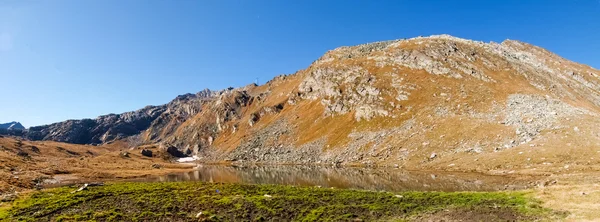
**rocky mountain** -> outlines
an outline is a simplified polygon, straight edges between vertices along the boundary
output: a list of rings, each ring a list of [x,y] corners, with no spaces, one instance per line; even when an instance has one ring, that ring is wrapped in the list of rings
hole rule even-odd
[[[0,129],[11,130],[23,130],[26,128],[19,122],[18,122],[12,121],[14,122],[5,123],[1,123],[0,125]]]
[[[600,110],[600,71],[587,66],[569,61],[542,48],[514,40],[486,43],[462,39],[446,35],[441,35],[372,43],[331,50],[308,67],[293,74],[279,76],[261,86],[251,85],[245,87],[214,92],[208,91],[180,96],[168,104],[117,115],[102,116],[92,120],[72,120],[28,129],[27,137],[34,140],[51,140],[75,143],[103,143],[119,140],[128,141],[133,146],[140,144],[159,144],[165,147],[173,147],[189,155],[195,154],[206,161],[230,160],[287,163],[387,164],[409,167],[450,168],[469,168],[464,164],[484,164],[491,169],[504,164],[506,158],[515,158],[524,153],[544,152],[547,158],[534,160],[539,164],[551,163],[553,158],[564,158],[565,151],[582,155],[597,155],[594,146],[600,145],[600,130],[597,117]]]
[[[95,119],[69,120],[48,125],[32,127],[27,131],[25,137],[32,140],[48,140],[71,143],[82,144],[98,144],[111,142],[137,135],[143,132],[148,132],[150,140],[160,141],[159,136],[164,136],[169,134],[175,128],[185,120],[197,113],[201,108],[204,102],[215,96],[219,92],[213,92],[207,89],[194,94],[188,94],[179,96],[169,103],[161,106],[148,106],[136,111],[128,112],[120,114],[112,114],[100,116]]]

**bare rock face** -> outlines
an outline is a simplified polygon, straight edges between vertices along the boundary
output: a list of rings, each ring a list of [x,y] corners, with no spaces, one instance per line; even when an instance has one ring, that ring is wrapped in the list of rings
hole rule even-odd
[[[237,122],[241,120],[243,116],[243,110],[255,102],[259,99],[250,95],[245,89],[229,89],[223,91],[209,102],[205,103],[203,111],[192,118],[188,119],[187,124],[183,125],[177,129],[177,134],[172,134],[162,137],[161,141],[166,142],[182,151],[188,155],[195,154],[201,149],[211,146],[215,138],[221,133],[225,131],[233,131],[240,123],[230,124],[233,122]],[[255,114],[258,118],[254,121],[258,121],[260,113]]]
[[[187,94],[179,96],[169,103],[165,105],[165,110],[154,120],[150,124],[145,130],[145,141],[160,141],[167,136],[172,134],[181,124],[191,117],[202,111],[204,104],[213,100],[220,92],[214,92],[207,89],[194,94]]]
[[[381,96],[381,92],[374,84],[376,80],[374,75],[372,75],[365,69],[359,66],[352,66],[350,67],[341,69],[327,68],[317,68],[311,71],[308,76],[300,85],[298,90],[302,98],[314,100],[321,99],[321,103],[326,107],[325,111],[325,115],[344,114],[354,110],[356,120],[366,119],[368,120],[376,115],[387,116],[387,111],[381,107],[383,103]]]

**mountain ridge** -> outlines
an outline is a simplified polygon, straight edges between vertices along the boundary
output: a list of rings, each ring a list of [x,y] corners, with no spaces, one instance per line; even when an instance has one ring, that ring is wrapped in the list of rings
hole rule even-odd
[[[201,96],[194,94],[183,95],[164,105],[122,114],[108,115],[92,122],[81,121],[56,123],[42,127],[31,127],[25,136],[33,140],[52,140],[74,143],[107,143],[124,140],[131,147],[147,144],[157,144],[164,147],[174,147],[189,155],[198,155],[206,161],[218,161],[222,160],[285,163],[388,164],[440,168],[451,164],[460,169],[460,164],[446,161],[459,159],[470,160],[488,158],[492,164],[514,154],[513,148],[541,146],[550,150],[554,145],[579,144],[573,137],[589,141],[579,147],[589,147],[598,140],[597,129],[593,124],[600,110],[600,72],[588,66],[569,61],[540,47],[514,40],[487,43],[462,39],[445,34],[340,47],[329,51],[306,68],[290,75],[281,75],[260,86],[254,85],[215,92],[207,91]]]
[[[11,122],[5,123],[1,123],[0,125],[0,129],[13,130],[23,130],[26,128],[19,122],[13,121]]]

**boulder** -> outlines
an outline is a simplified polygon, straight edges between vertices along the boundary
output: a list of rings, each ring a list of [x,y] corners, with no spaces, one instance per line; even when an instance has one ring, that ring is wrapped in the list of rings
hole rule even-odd
[[[30,148],[32,152],[36,153],[40,153],[40,152],[39,148],[35,146],[31,146]]]
[[[29,157],[29,154],[28,153],[21,150],[20,149],[17,153],[18,156],[25,157]]]
[[[152,157],[153,156],[153,152],[152,151],[147,149],[143,149],[142,151],[141,149],[141,154],[144,156],[148,157]]]
[[[436,153],[432,153],[429,158],[430,159],[435,159],[438,155]]]
[[[170,146],[166,148],[166,152],[173,156],[178,158],[187,157],[187,155],[182,152],[175,147],[174,146]]]

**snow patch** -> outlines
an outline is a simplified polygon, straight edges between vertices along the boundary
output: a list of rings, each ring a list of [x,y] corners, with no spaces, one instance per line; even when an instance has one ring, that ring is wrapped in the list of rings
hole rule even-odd
[[[192,162],[200,159],[198,158],[200,157],[194,156],[190,157],[186,157],[177,159],[177,162],[183,163],[184,162]]]

